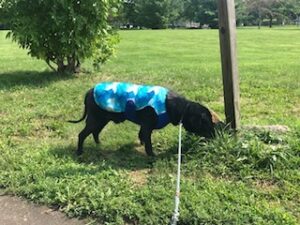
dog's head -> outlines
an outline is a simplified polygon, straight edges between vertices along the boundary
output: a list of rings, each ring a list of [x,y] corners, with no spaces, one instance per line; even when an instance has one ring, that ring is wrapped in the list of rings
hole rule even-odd
[[[218,115],[213,111],[197,103],[196,103],[191,102],[187,107],[183,120],[183,125],[187,131],[191,132],[204,137],[207,138],[211,138],[215,137],[216,133],[216,131],[220,130],[220,131],[225,129],[227,125],[223,122],[222,122]]]
[[[205,107],[197,103],[193,102],[192,102],[187,106],[183,119],[183,124],[184,128],[188,131],[204,137],[207,138],[211,138],[215,136],[213,117],[210,111]]]

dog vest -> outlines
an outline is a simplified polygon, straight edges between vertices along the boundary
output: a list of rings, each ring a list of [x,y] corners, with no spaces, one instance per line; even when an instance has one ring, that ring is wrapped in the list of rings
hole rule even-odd
[[[158,117],[158,121],[155,128],[158,129],[165,127],[170,121],[166,111],[166,100],[168,89],[158,86],[149,86],[139,85],[128,83],[110,82],[106,82],[97,84],[94,88],[94,98],[97,105],[102,109],[111,112],[124,113],[125,119],[129,120],[135,123],[140,124],[135,112],[149,106],[154,109]]]

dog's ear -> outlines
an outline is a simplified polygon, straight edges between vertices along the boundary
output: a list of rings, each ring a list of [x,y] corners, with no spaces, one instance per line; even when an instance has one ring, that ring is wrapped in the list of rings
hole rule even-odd
[[[214,111],[210,110],[209,110],[212,116],[212,120],[213,124],[219,124],[217,123],[222,122],[220,118]]]

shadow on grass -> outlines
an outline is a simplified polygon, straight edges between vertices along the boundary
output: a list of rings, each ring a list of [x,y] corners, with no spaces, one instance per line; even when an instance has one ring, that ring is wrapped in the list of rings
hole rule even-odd
[[[77,165],[87,165],[87,168],[80,167],[74,170],[74,167],[64,172],[70,175],[81,174],[94,174],[102,170],[105,170],[110,168],[117,170],[122,169],[131,171],[140,170],[152,167],[152,163],[154,162],[156,158],[147,156],[145,153],[136,150],[137,145],[133,143],[129,143],[120,147],[119,149],[115,150],[102,149],[101,146],[86,145],[83,155],[77,157],[74,146],[70,146],[62,147],[58,146],[49,152],[56,158],[65,159],[74,162],[79,164]],[[97,167],[90,167],[90,165],[94,165]]]
[[[68,162],[75,163],[75,170],[73,166],[67,169],[65,168],[58,173],[66,173],[70,175],[95,174],[101,171],[111,169],[116,170],[139,171],[137,170],[151,169],[156,162],[162,160],[177,162],[178,146],[177,142],[172,143],[165,149],[160,151],[153,149],[157,156],[151,157],[147,156],[143,145],[132,142],[121,146],[116,149],[104,149],[101,145],[96,145],[93,143],[86,143],[83,154],[80,156],[76,156],[76,148],[74,145],[62,146],[59,145],[54,147],[50,150],[50,155],[52,155],[56,158]],[[183,145],[182,150],[183,164],[187,163],[185,155],[190,153],[191,141],[189,135],[183,137]],[[82,167],[82,165],[86,165],[86,167]]]
[[[28,71],[16,71],[14,72],[4,73],[0,73],[0,90],[6,90],[17,87],[22,86],[33,87],[43,87],[48,85],[53,82],[59,81],[60,80],[64,80],[73,79],[74,77],[75,76],[64,74],[59,74],[54,72],[44,71],[46,72]]]

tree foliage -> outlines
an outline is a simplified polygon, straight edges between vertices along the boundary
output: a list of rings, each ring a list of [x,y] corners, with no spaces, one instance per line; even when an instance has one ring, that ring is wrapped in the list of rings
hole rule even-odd
[[[138,15],[137,11],[136,2],[133,0],[127,0],[123,2],[123,6],[121,12],[120,18],[120,22],[122,22],[126,25],[128,25],[130,24],[134,26],[137,26],[137,15]]]
[[[286,17],[294,20],[299,19],[300,19],[300,1],[298,0],[288,0],[283,2],[283,5],[281,9],[283,13]]]
[[[216,28],[218,25],[218,18],[217,1],[211,0],[187,0],[186,2],[185,0],[185,5],[184,12],[185,18],[191,21],[198,22],[202,24],[209,24],[211,28]]]
[[[166,26],[168,22],[168,0],[155,0],[151,1],[147,0],[139,0],[138,2],[137,0],[138,18],[138,22],[141,26],[154,29],[166,28]]]
[[[126,24],[130,24],[136,27],[157,28],[162,28],[171,27],[178,23],[187,22],[195,22],[208,25],[212,28],[216,28],[218,24],[218,19],[217,0],[154,0],[150,1],[142,0],[126,0],[123,4],[123,13],[121,21]],[[300,18],[300,0],[235,0],[236,8],[236,17],[238,25],[261,25],[264,20],[268,20],[271,28],[274,22],[278,24],[291,23]]]
[[[171,17],[174,17],[176,7],[172,7],[172,3],[176,1],[172,0],[138,0],[137,2],[136,0],[137,13],[138,11],[137,20],[138,24],[143,27],[155,29],[159,29],[168,27],[169,23],[170,23]]]
[[[272,27],[274,20],[276,20],[278,24],[283,24],[286,22],[293,22],[300,14],[298,10],[300,6],[300,0],[237,0],[239,4],[237,6],[237,11],[243,11],[243,18],[236,17],[242,20],[247,24],[249,23],[252,24],[256,24],[260,27],[262,23],[265,19],[269,21],[269,27]]]
[[[120,22],[126,25],[131,25],[135,27],[141,27],[153,29],[159,29],[166,28],[171,26],[175,26],[178,21],[181,20],[183,8],[183,0],[154,0],[150,1],[144,0],[124,0],[123,3],[122,11],[120,19]]]
[[[113,47],[117,40],[112,28],[109,24],[109,17],[115,13],[117,8],[117,0],[54,0],[50,1],[44,0],[5,0],[3,4],[4,14],[11,31],[7,34],[22,47],[29,50],[29,54],[34,57],[45,60],[52,69],[61,72],[76,72],[80,67],[80,62],[86,58],[90,57],[94,57],[94,64],[98,66],[106,61],[113,53]]]

